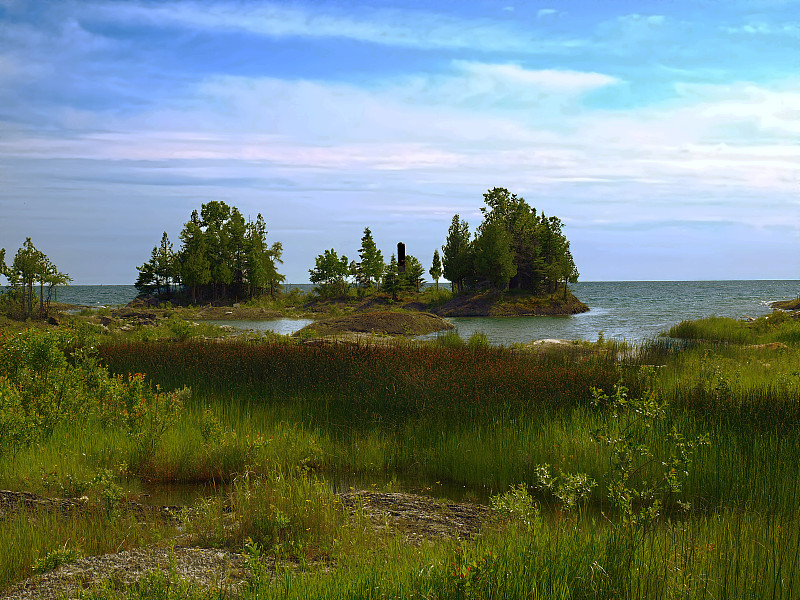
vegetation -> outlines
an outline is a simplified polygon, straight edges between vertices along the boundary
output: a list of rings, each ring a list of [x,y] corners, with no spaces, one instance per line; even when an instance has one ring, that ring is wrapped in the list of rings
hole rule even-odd
[[[5,264],[5,249],[0,249],[0,275],[5,276],[8,281],[10,289],[1,300],[7,313],[14,318],[25,319],[36,317],[43,319],[48,318],[56,286],[68,284],[72,280],[67,274],[59,272],[57,268],[44,253],[35,248],[30,238],[26,238],[23,247],[19,249],[10,265]]]
[[[195,210],[181,232],[182,247],[176,253],[165,231],[159,246],[153,247],[150,260],[136,268],[139,272],[135,285],[142,294],[154,294],[163,300],[169,299],[181,290],[192,304],[214,300],[244,300],[267,294],[274,296],[285,277],[277,272],[277,265],[282,262],[282,245],[279,241],[268,246],[266,224],[260,213],[254,221],[246,221],[237,208],[220,201],[212,201],[202,205],[200,213]]]
[[[44,511],[35,519],[6,517],[0,542],[0,587],[40,569],[120,545],[119,528],[127,528],[124,545],[146,544],[171,533],[165,527],[151,537],[119,500],[141,481],[230,483],[225,493],[195,505],[185,524],[198,544],[243,550],[253,574],[241,597],[329,598],[363,596],[455,598],[554,596],[590,598],[791,598],[800,595],[800,404],[800,339],[797,321],[779,313],[747,323],[717,318],[682,324],[669,333],[686,341],[662,338],[621,353],[611,342],[537,353],[488,346],[480,333],[465,342],[452,333],[428,344],[400,341],[386,346],[304,345],[288,341],[119,341],[79,331],[32,331],[1,337],[4,431],[20,431],[0,456],[0,488],[29,490],[63,497],[85,495],[95,510],[73,516]],[[327,482],[338,482],[343,473],[391,481],[413,480],[437,494],[452,483],[491,505],[493,515],[474,538],[407,545],[401,529],[372,529],[359,507],[346,508]],[[185,597],[224,598],[227,591],[192,589],[173,572],[145,576],[139,585],[82,592],[86,598],[149,598],[183,590]],[[260,561],[267,557],[277,561],[278,578]]]
[[[485,207],[481,208],[484,218],[471,240],[468,223],[454,215],[443,250],[443,274],[459,292],[469,289],[514,289],[525,290],[535,294],[552,293],[563,283],[566,295],[566,284],[577,281],[578,275],[566,237],[562,233],[563,224],[557,217],[547,217],[529,206],[525,200],[503,188],[493,188],[484,194]]]

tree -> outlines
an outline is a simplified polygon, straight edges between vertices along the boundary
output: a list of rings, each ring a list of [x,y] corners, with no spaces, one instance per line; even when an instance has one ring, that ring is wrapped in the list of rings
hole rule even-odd
[[[368,287],[379,284],[386,268],[382,254],[375,244],[369,227],[366,227],[361,242],[361,246],[358,252],[359,253],[360,263],[355,263],[355,271],[353,274],[359,284]]]
[[[165,232],[160,246],[153,249],[150,260],[138,268],[139,274],[135,286],[143,293],[155,293],[162,296],[172,293],[172,283],[180,282],[193,303],[202,300],[250,298],[265,293],[275,294],[278,284],[285,279],[278,271],[276,265],[281,263],[282,246],[278,241],[268,246],[266,224],[260,213],[254,221],[246,220],[237,208],[220,201],[212,201],[202,205],[200,211],[195,210],[181,232],[182,248],[175,254]]]
[[[270,246],[268,254],[269,260],[265,263],[266,269],[266,277],[269,294],[274,298],[277,293],[277,286],[285,282],[286,277],[278,272],[276,263],[283,264],[282,257],[283,248],[281,242],[276,241]]]
[[[443,274],[450,281],[454,291],[463,292],[465,280],[472,273],[472,263],[469,227],[468,223],[459,219],[459,215],[455,214],[448,232],[448,236],[445,244],[442,248],[443,254]]]
[[[435,249],[432,260],[432,265],[430,269],[429,268],[429,273],[435,282],[437,291],[439,288],[439,280],[442,275],[442,266],[438,249]]]
[[[382,284],[382,289],[387,293],[391,294],[393,302],[398,299],[398,294],[402,287],[402,282],[397,259],[394,253],[392,254],[389,264],[385,271]]]
[[[67,274],[61,273],[45,254],[35,248],[29,236],[23,245],[18,251],[11,265],[5,265],[5,248],[0,253],[0,273],[7,278],[11,289],[8,295],[11,301],[12,305],[18,302],[22,318],[34,317],[34,309],[37,303],[36,288],[38,283],[38,303],[39,307],[38,316],[43,319],[48,317],[51,300],[56,286],[66,284],[72,280]]]
[[[479,229],[479,234],[475,241],[475,272],[478,277],[482,277],[489,281],[492,287],[503,290],[508,289],[510,279],[517,273],[517,266],[514,261],[514,253],[511,247],[511,236],[499,222],[484,222]]]
[[[443,251],[443,273],[453,284],[453,288],[463,292],[465,284],[504,289],[510,287],[537,293],[554,293],[562,281],[566,289],[567,283],[577,281],[578,273],[569,249],[569,243],[562,231],[563,223],[556,217],[548,217],[529,206],[525,200],[503,188],[493,188],[484,194],[485,206],[481,208],[484,219],[479,226],[474,240],[470,240],[467,224],[454,216]]]
[[[166,232],[164,232],[159,246],[153,247],[150,260],[136,269],[140,272],[134,285],[142,293],[155,293],[160,296],[169,296],[172,290],[172,282],[180,279],[180,266]]]
[[[350,273],[350,263],[348,259],[344,254],[340,258],[334,249],[326,250],[322,255],[318,255],[315,262],[315,268],[309,270],[310,280],[312,283],[319,284],[318,291],[322,296],[335,297],[345,297],[349,286],[347,279]]]
[[[181,281],[183,285],[189,287],[192,305],[196,303],[199,289],[209,283],[211,278],[211,269],[207,254],[207,243],[201,227],[198,213],[195,209],[192,213],[190,220],[185,224],[180,236],[183,244],[178,257]]]
[[[172,290],[172,284],[179,282],[179,269],[175,252],[166,232],[163,232],[162,238],[156,254],[155,272],[159,280],[163,282],[166,288],[166,292],[169,296]]]
[[[406,255],[406,266],[405,270],[401,275],[401,287],[404,289],[412,290],[419,293],[424,283],[424,268],[418,259],[412,255]]]

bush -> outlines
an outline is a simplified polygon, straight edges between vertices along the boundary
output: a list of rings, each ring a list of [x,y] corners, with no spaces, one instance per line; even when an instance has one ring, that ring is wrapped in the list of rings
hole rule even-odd
[[[488,349],[490,345],[487,337],[484,332],[474,332],[470,337],[467,343],[467,347],[472,350],[483,350]]]

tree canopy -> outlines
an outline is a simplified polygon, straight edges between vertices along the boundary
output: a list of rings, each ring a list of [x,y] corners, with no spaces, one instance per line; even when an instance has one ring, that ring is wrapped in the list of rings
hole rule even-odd
[[[140,272],[135,284],[140,293],[153,293],[162,297],[171,295],[182,287],[192,302],[227,299],[241,300],[266,294],[275,295],[278,285],[286,279],[277,271],[277,265],[282,263],[282,246],[279,241],[268,246],[266,224],[260,212],[255,221],[246,220],[237,208],[220,201],[211,201],[202,205],[200,211],[194,210],[180,233],[182,246],[176,253],[165,231],[160,244],[152,249],[150,260],[136,268]]]
[[[23,245],[17,252],[11,264],[7,265],[5,261],[5,249],[0,250],[0,274],[6,277],[11,288],[7,294],[7,301],[12,313],[17,313],[22,318],[28,318],[36,316],[40,318],[48,318],[50,305],[56,286],[68,284],[72,279],[65,273],[59,272],[57,268],[44,253],[35,248],[29,236]]]
[[[455,290],[462,291],[466,288],[518,289],[538,293],[554,293],[559,285],[577,281],[579,275],[571,254],[569,243],[562,231],[563,223],[556,217],[547,217],[533,208],[522,198],[504,188],[495,187],[484,194],[483,220],[471,239],[467,222],[454,215],[443,250],[443,272]]]

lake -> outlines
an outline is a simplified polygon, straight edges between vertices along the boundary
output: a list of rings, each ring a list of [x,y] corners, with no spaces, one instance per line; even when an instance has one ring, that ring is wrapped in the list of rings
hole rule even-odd
[[[771,312],[769,302],[800,297],[800,282],[793,280],[748,280],[744,281],[614,282],[579,282],[570,286],[577,297],[590,306],[591,311],[579,315],[559,317],[492,318],[451,318],[460,336],[466,339],[476,331],[484,332],[492,344],[508,344],[548,338],[595,341],[601,331],[608,338],[637,342],[652,338],[682,320],[700,318],[715,315],[735,318],[756,317]],[[59,301],[95,306],[127,303],[137,295],[134,286],[70,286],[59,291]],[[227,321],[222,323],[244,329],[269,330],[288,335],[309,323],[307,319],[276,319],[270,321],[236,322]]]

